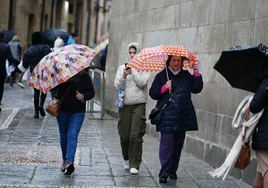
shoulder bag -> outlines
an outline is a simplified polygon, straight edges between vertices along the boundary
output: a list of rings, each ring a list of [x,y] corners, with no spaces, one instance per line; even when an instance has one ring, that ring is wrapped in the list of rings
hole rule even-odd
[[[125,88],[125,82],[124,84],[123,82],[122,87],[119,91],[118,89],[117,96],[115,104],[118,108],[123,108],[124,104],[124,100],[125,94],[124,92]]]
[[[180,86],[177,86],[176,91],[175,90],[174,94],[170,94],[170,96],[168,100],[161,108],[156,108],[158,107],[153,108],[149,115],[149,117],[151,124],[155,125],[159,125],[160,124],[163,111],[168,105],[169,103],[172,99],[172,98],[176,93],[179,87]]]
[[[241,169],[245,169],[250,163],[250,158],[251,152],[249,144],[249,141],[245,142],[245,138],[246,132],[247,127],[245,127],[244,135],[242,137],[242,145],[241,150],[239,154],[238,158],[234,166],[235,166],[235,168]]]
[[[72,85],[70,85],[67,89],[63,96],[62,96],[60,100],[56,99],[53,99],[48,105],[46,109],[46,112],[53,116],[58,116],[61,106],[61,104],[67,95]]]

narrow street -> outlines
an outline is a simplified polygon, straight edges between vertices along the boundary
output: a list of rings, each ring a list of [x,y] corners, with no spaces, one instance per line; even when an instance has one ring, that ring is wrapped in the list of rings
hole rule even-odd
[[[88,114],[85,120],[79,136],[78,147],[75,164],[76,169],[73,175],[69,177],[64,175],[60,170],[61,160],[61,153],[59,143],[59,137],[57,123],[54,117],[47,115],[45,118],[33,119],[33,106],[31,90],[29,88],[21,89],[16,85],[12,88],[6,84],[3,100],[2,111],[0,117],[0,187],[91,187],[155,187],[206,188],[246,188],[250,186],[229,176],[225,181],[214,179],[207,173],[212,167],[190,155],[183,152],[178,174],[177,181],[171,180],[165,185],[158,183],[158,174],[160,167],[158,156],[158,150],[159,142],[156,138],[149,135],[145,136],[144,143],[143,162],[140,169],[139,175],[134,176],[123,169],[121,153],[117,131],[117,120],[90,120]],[[50,92],[47,97],[48,102],[50,99]]]

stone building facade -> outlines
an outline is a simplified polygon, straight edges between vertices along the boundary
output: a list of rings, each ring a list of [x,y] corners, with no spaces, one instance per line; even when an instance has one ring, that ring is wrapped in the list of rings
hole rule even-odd
[[[31,34],[35,31],[43,31],[50,28],[60,28],[64,29],[70,33],[75,32],[79,35],[79,43],[87,45],[96,44],[102,34],[108,34],[108,19],[111,6],[111,0],[5,0],[1,1],[0,14],[0,30],[12,29],[21,37],[24,48],[31,44]]]
[[[111,17],[110,39],[108,55],[106,93],[110,93],[106,97],[107,111],[116,114],[117,110],[114,103],[116,96],[116,91],[113,84],[116,71],[118,66],[128,61],[126,48],[129,43],[135,41],[139,43],[142,48],[155,46],[163,44],[178,45],[182,45],[196,54],[201,63],[201,71],[204,81],[204,90],[199,95],[192,95],[198,118],[199,126],[199,132],[188,132],[184,148],[185,151],[194,155],[215,167],[220,166],[226,157],[238,134],[239,130],[235,130],[231,128],[232,119],[236,109],[243,97],[251,93],[236,89],[233,89],[221,75],[212,68],[221,55],[221,51],[234,45],[250,45],[262,43],[268,44],[268,36],[267,32],[268,26],[268,0],[152,0],[135,0],[131,1],[121,0],[114,0]],[[230,174],[250,184],[252,184],[256,168],[256,161],[253,151],[251,164],[243,172],[237,169],[233,169]],[[149,98],[147,106],[147,116],[156,103]],[[159,136],[155,131],[155,127],[148,123],[147,132]],[[152,74],[149,84],[150,86],[155,74]]]

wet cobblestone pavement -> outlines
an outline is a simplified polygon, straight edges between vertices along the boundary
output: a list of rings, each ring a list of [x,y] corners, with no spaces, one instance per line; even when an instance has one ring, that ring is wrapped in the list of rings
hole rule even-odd
[[[48,115],[44,118],[37,119],[33,119],[33,113],[31,96],[31,91],[28,89],[23,90],[17,87],[13,88],[8,88],[5,92],[3,102],[3,111],[0,115],[0,124],[7,126],[0,129],[0,187],[81,187],[155,187],[206,188],[246,188],[250,186],[229,176],[225,181],[211,178],[207,173],[212,167],[190,155],[183,152],[178,174],[178,181],[171,180],[165,185],[158,183],[158,174],[160,167],[158,156],[158,150],[159,142],[154,136],[146,135],[144,141],[144,147],[143,160],[140,170],[139,175],[133,176],[127,171],[123,169],[121,153],[117,131],[117,124],[116,120],[92,120],[86,117],[79,136],[78,149],[77,149],[75,165],[76,170],[72,176],[66,176],[60,171],[61,159],[61,154],[59,144],[59,137],[57,123],[54,117]],[[12,101],[6,99],[12,97]],[[20,97],[16,97],[19,93]]]

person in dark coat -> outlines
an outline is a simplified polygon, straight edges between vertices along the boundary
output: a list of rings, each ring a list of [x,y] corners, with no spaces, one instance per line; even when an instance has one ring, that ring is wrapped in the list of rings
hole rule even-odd
[[[42,44],[42,36],[41,32],[33,32],[31,40],[32,40],[32,44],[24,54],[23,57],[23,66],[26,70],[29,66],[30,68],[30,72],[32,73],[35,67],[40,61],[44,56],[51,52],[50,46]],[[39,111],[41,116],[45,116],[46,115],[44,109],[44,103],[46,98],[46,94],[42,93],[40,98],[40,91],[34,88],[34,103],[35,113],[34,118],[39,118]],[[40,104],[39,102],[40,100]]]
[[[268,166],[268,89],[268,73],[262,76],[261,80],[262,80],[260,85],[255,94],[250,104],[250,111],[253,113],[258,113],[262,110],[264,109],[263,115],[260,119],[252,136],[252,149],[255,150],[258,165],[255,179],[255,183],[254,187],[260,187],[260,188],[264,187],[268,187],[268,172],[267,174]]]
[[[107,44],[105,49],[100,59],[100,66],[101,64],[100,70],[105,71],[106,67],[106,62],[108,50],[108,44]]]
[[[188,61],[185,57],[177,56],[169,56],[166,63],[167,67],[161,72],[157,74],[148,93],[152,99],[157,100],[156,108],[161,108],[169,99],[172,95],[172,99],[163,111],[160,124],[156,126],[156,130],[161,133],[160,146],[159,153],[161,168],[159,175],[159,183],[167,183],[167,178],[177,179],[176,173],[178,166],[183,145],[185,138],[185,131],[194,131],[198,130],[197,120],[194,107],[191,98],[191,93],[198,93],[202,91],[203,87],[202,75],[198,71],[198,65],[194,65],[194,74],[192,75],[186,70],[182,69],[184,61]]]
[[[85,115],[86,104],[85,101],[93,98],[95,93],[91,78],[86,71],[82,71],[74,77],[69,80],[65,83],[59,85],[52,93],[56,93],[55,98],[60,99],[66,94],[66,96],[63,100],[59,114],[57,117],[57,120],[59,128],[60,138],[60,142],[62,154],[63,163],[61,168],[62,172],[65,172],[65,175],[71,175],[75,169],[74,166],[74,159],[77,146],[78,135],[82,126]]]
[[[7,74],[6,71],[6,60],[10,61],[9,62],[9,64],[18,64],[19,62],[15,59],[13,57],[9,45],[3,42],[5,34],[4,32],[0,32],[0,112],[1,110],[1,105],[4,89],[4,85]]]

